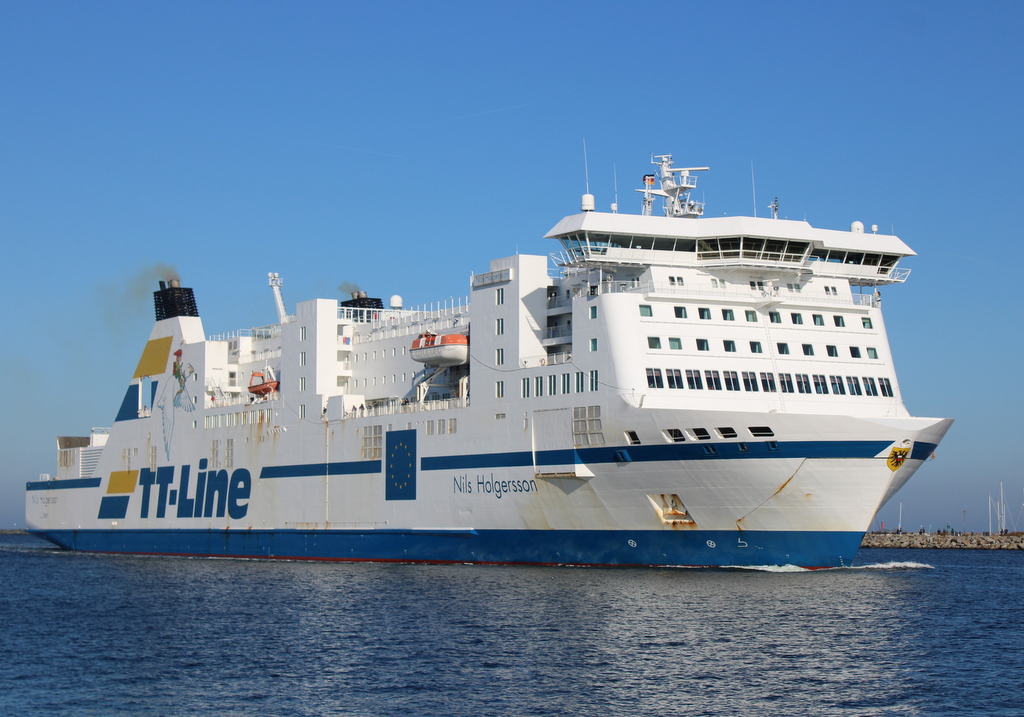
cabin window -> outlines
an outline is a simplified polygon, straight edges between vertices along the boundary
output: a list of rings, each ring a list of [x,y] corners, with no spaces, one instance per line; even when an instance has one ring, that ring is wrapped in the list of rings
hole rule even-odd
[[[850,395],[862,395],[860,383],[857,377],[853,376],[846,376],[848,388],[849,386],[849,391]]]
[[[845,321],[844,317],[839,315],[833,316],[835,327],[845,327]]]
[[[826,377],[823,375],[813,375],[814,386],[816,394],[828,394],[828,390],[827,386]]]
[[[495,351],[495,362],[497,366],[501,366],[504,364],[504,360],[505,356],[503,348],[497,348]]]
[[[592,352],[596,352],[598,349],[598,338],[591,338],[589,344],[589,350]]]
[[[752,310],[746,310],[745,312],[746,322],[757,322],[757,316],[756,311]]]
[[[744,390],[751,392],[759,392],[756,373],[752,372],[743,372],[742,374]]]
[[[760,375],[762,388],[766,392],[776,392],[777,390],[774,373],[769,373],[761,372]]]
[[[823,315],[819,314],[812,314],[813,324],[816,326],[824,326],[824,322]]]
[[[495,384],[495,394],[496,398],[504,398],[504,381],[497,381]]]
[[[596,319],[598,315],[598,306],[590,306],[589,309],[589,315],[590,319]]]
[[[780,312],[775,311],[769,312],[770,323],[782,323],[781,316]]]
[[[787,355],[790,353],[788,343],[777,343],[777,350],[780,355]]]
[[[302,376],[304,377],[299,377],[299,391],[305,391],[306,389],[306,377]]]
[[[703,320],[711,320],[711,309],[702,307],[698,309],[699,314],[699,318]]]
[[[836,346],[832,345],[826,345],[827,355],[830,357],[838,357],[838,351]]]
[[[301,366],[305,366],[306,364],[306,352],[304,351],[299,353],[299,365]]]
[[[802,348],[804,356],[813,356],[814,354],[813,345],[809,344],[802,344]]]
[[[774,432],[770,427],[764,426],[755,426],[750,428],[748,429],[753,437],[774,437]]]
[[[503,305],[505,300],[505,295],[503,287],[495,289],[495,293],[496,305]]]
[[[708,390],[722,390],[722,386],[719,371],[705,370],[705,374]]]
[[[685,306],[675,306],[674,309],[675,318],[679,319],[683,319],[687,318],[687,312]]]
[[[809,376],[805,374],[797,374],[796,377],[798,392],[804,394],[810,394],[811,392]]]
[[[732,309],[722,309],[722,314],[723,320],[728,321],[735,321],[734,310]]]
[[[535,394],[538,398],[544,395],[543,389],[544,389],[544,376],[535,376]]]
[[[584,392],[585,384],[585,375],[583,371],[575,373],[575,392],[580,393]]]
[[[873,378],[869,377],[863,377],[864,389],[866,395],[873,396],[878,396],[878,392],[876,384]]]
[[[598,370],[591,370],[590,373],[590,391],[594,392],[599,390],[599,375]]]
[[[552,396],[557,395],[558,382],[558,378],[556,374],[552,374],[548,376],[548,395]]]
[[[798,313],[791,313],[791,320],[793,324],[798,325],[802,325],[803,321],[802,314]]]
[[[687,383],[690,389],[695,390],[702,390],[703,386],[702,379],[699,371],[693,370],[686,370]]]
[[[651,305],[639,305],[640,317],[652,317],[653,313]]]
[[[637,433],[631,430],[624,431],[628,445],[640,445],[641,442]]]
[[[562,387],[561,394],[567,394],[571,393],[571,373],[562,373]]]
[[[672,350],[682,350],[682,343],[681,338],[673,337],[669,337],[669,348]]]
[[[778,375],[779,381],[779,386],[782,393],[794,393],[794,387],[792,377],[792,375],[787,373],[781,373]]]
[[[711,437],[709,432],[704,428],[692,428],[691,430],[694,436],[699,440],[710,440]]]
[[[725,352],[736,352],[736,345],[734,340],[723,340],[723,346]]]
[[[878,378],[880,391],[884,397],[894,397],[894,393],[889,378]]]
[[[723,371],[723,375],[725,383],[725,389],[728,391],[740,391],[740,386],[738,374],[736,371]]]
[[[649,349],[661,349],[661,344],[660,337],[648,337],[648,345]]]
[[[665,429],[665,434],[667,439],[671,442],[685,442],[685,434],[679,429],[675,428]]]
[[[308,327],[303,326],[301,327],[300,328],[300,340],[305,341],[307,336],[306,333],[306,328]]]
[[[832,393],[836,395],[845,395],[846,392],[842,382],[842,377],[833,375],[828,377],[832,389]]]
[[[684,387],[681,371],[678,369],[666,369],[665,373],[667,377],[668,387],[671,389],[683,389]]]
[[[757,341],[750,341],[749,344],[751,353],[759,354],[763,352],[761,342]]]
[[[709,351],[709,341],[706,339],[702,339],[698,338],[700,339],[696,339],[696,345],[698,351]]]
[[[530,379],[527,377],[521,379],[521,398],[530,398]]]
[[[497,318],[495,321],[495,335],[504,335],[504,318]]]
[[[877,349],[870,347],[866,348],[867,354],[868,359],[878,359],[878,354]]]
[[[857,359],[861,358],[861,352],[859,347],[851,346],[850,349],[851,358]]]
[[[737,432],[731,427],[718,427],[714,430],[723,438],[733,438],[737,437]]]
[[[870,317],[862,317],[862,324],[863,328],[868,329],[873,329],[872,320]]]

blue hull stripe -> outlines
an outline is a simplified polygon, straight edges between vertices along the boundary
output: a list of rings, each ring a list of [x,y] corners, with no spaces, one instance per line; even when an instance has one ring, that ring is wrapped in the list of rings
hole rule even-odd
[[[364,461],[321,463],[277,466],[269,466],[262,468],[259,479],[267,479],[291,477],[314,477],[328,475],[348,475],[374,473],[381,472],[381,460]]]
[[[861,532],[775,531],[577,530],[354,530],[350,531],[232,530],[106,530],[32,531],[66,549],[94,552],[338,561],[623,566],[741,566],[790,564],[805,567],[837,567],[851,564],[863,537]]]
[[[795,441],[789,442],[754,441],[743,443],[726,443],[694,442],[652,445],[617,446],[537,451],[537,465],[562,465],[576,462],[576,458],[587,464],[615,463],[624,460],[643,462],[690,460],[790,458],[873,458],[891,445],[891,441]],[[532,452],[517,452],[428,457],[421,458],[421,470],[457,470],[485,468],[531,466],[534,462]]]
[[[102,479],[99,477],[86,478],[43,481],[33,481],[26,484],[26,491],[54,490],[71,489],[96,488],[99,487]]]

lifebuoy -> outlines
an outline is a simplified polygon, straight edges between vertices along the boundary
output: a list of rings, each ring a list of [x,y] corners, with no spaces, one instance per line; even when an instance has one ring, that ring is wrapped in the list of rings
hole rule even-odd
[[[546,363],[546,359],[542,358],[539,362],[540,366],[545,366],[547,362]]]

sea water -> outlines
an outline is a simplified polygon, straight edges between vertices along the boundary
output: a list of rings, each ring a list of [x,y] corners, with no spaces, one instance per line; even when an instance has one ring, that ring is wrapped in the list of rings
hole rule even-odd
[[[326,563],[118,556],[64,552],[28,535],[0,535],[0,714],[10,716],[173,715],[439,715],[446,717],[501,715],[1024,715],[1024,552],[947,550],[862,550],[854,568],[813,571],[793,569],[593,569]]]

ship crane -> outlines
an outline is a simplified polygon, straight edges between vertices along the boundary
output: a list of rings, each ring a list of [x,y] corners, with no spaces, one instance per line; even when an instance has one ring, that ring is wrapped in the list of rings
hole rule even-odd
[[[659,196],[665,199],[665,215],[672,217],[695,218],[703,215],[704,203],[689,199],[689,192],[696,187],[696,177],[689,172],[708,171],[709,167],[672,168],[672,155],[652,155],[651,163],[659,166],[661,189],[654,189],[655,175],[650,173],[643,178],[644,188],[635,190],[644,193],[642,215],[651,216],[654,197]]]

